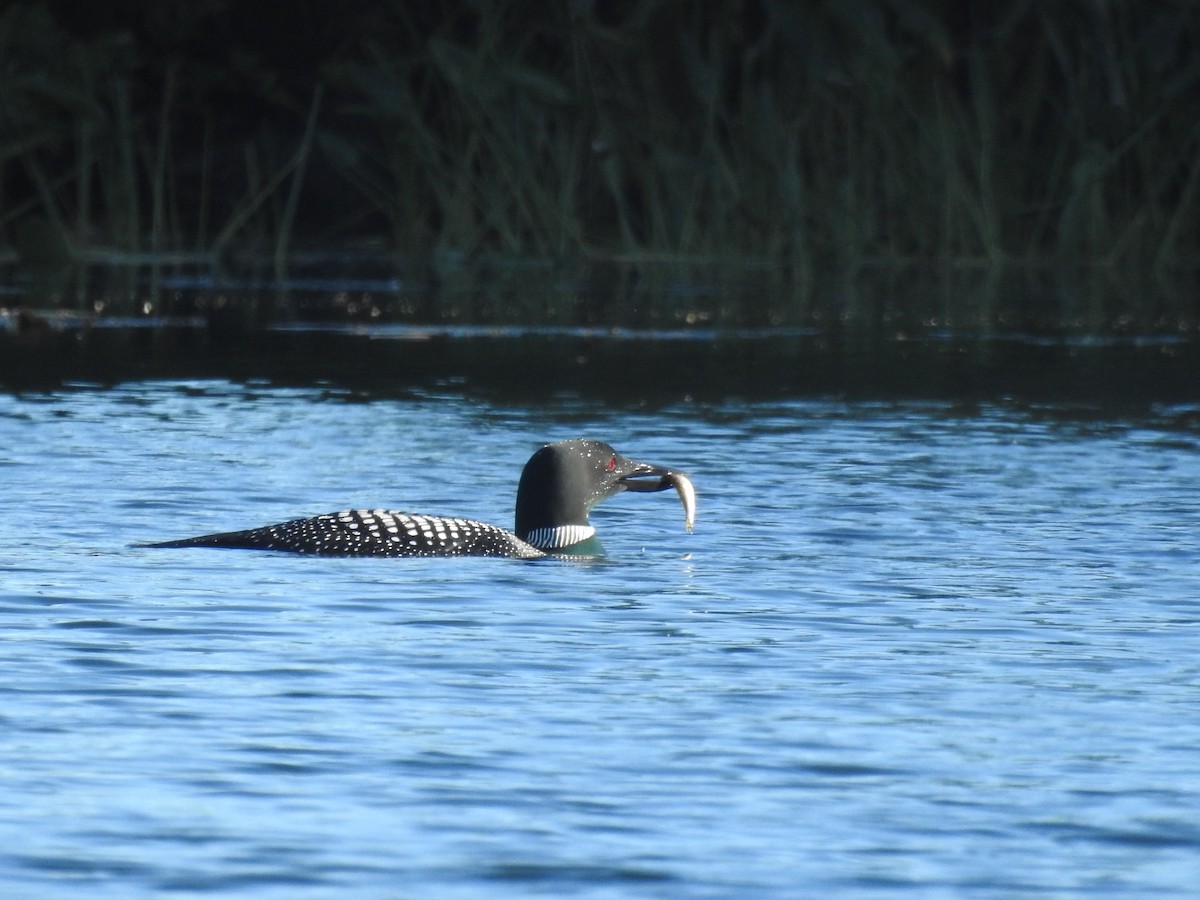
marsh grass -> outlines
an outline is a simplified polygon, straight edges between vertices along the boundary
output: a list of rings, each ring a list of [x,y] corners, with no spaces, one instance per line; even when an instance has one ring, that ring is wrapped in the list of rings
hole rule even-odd
[[[329,20],[328,56],[298,77],[259,61],[249,34],[221,68],[183,52],[154,57],[142,36],[118,29],[83,39],[71,35],[38,3],[10,4],[0,17],[0,238],[30,267],[39,259],[152,258],[151,301],[182,258],[222,276],[247,254],[266,257],[275,282],[286,283],[299,246],[369,247],[445,279],[452,268],[495,273],[488,259],[523,259],[622,271],[640,265],[643,284],[678,270],[752,267],[765,295],[737,299],[740,318],[766,322],[812,318],[829,295],[862,296],[855,286],[881,270],[939,272],[952,284],[963,270],[1133,271],[1168,279],[1195,271],[1200,235],[1200,136],[1193,103],[1200,80],[1200,12],[1191,3],[1000,3],[990,12],[945,12],[917,0],[851,0],[835,3],[736,0],[708,8],[705,17],[669,0],[530,5],[513,0],[437,10],[390,0]],[[624,275],[603,293],[610,307],[632,294]],[[513,314],[528,312],[517,285],[510,293]],[[203,10],[187,21],[199,34],[207,26]]]

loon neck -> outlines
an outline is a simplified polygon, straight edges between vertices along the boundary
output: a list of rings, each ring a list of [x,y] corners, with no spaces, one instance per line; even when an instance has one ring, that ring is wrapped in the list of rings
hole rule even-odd
[[[588,506],[595,489],[592,483],[596,477],[585,463],[586,458],[577,445],[583,442],[567,442],[544,447],[534,454],[523,469],[517,491],[515,515],[515,531],[520,538],[540,549],[557,550],[593,536],[594,532],[588,521]]]

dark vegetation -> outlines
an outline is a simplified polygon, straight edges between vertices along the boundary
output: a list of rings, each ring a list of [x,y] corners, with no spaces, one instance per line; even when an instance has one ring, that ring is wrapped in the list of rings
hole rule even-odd
[[[150,267],[151,282],[110,283],[100,292],[126,311],[215,304],[221,298],[163,290],[173,272],[203,273],[213,286],[226,276],[279,284],[305,270],[423,285],[400,301],[379,287],[312,303],[323,310],[404,319],[624,321],[615,307],[636,305],[647,322],[809,323],[819,316],[851,315],[864,273],[904,284],[937,284],[917,318],[996,318],[987,297],[1016,276],[1023,286],[1022,316],[1062,319],[1086,314],[1098,278],[1120,299],[1100,312],[1104,322],[1195,323],[1194,279],[1200,242],[1200,5],[1188,0],[1001,0],[992,4],[949,0],[733,0],[719,4],[672,0],[495,0],[491,2],[150,0],[19,0],[0,7],[0,253],[28,290],[41,284],[51,301],[95,309],[97,287],[60,281],[73,263],[137,263]],[[438,299],[436,287],[456,278],[507,286],[493,303]],[[1029,287],[1068,274],[1079,289],[1066,310]],[[657,313],[627,299],[656,285],[675,298]],[[1170,316],[1144,296],[1154,279],[1173,288]],[[532,284],[568,285],[570,312]],[[706,294],[682,289],[691,283],[718,287]],[[964,271],[985,287],[962,289]]]

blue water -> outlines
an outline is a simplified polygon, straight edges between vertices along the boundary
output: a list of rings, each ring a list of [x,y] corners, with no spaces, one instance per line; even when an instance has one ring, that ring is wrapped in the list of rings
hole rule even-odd
[[[396,396],[197,381],[0,396],[0,784],[0,883],[5,897],[398,897],[1193,896],[1200,879],[1200,432],[1194,407],[1115,415],[1102,410],[806,401],[618,409],[567,397],[548,407],[507,407],[452,393]],[[691,472],[699,495],[698,527],[688,535],[674,494],[620,494],[593,514],[611,559],[594,565],[477,560],[331,560],[233,551],[137,549],[129,545],[364,505],[471,516],[508,525],[519,467],[540,442],[583,435],[606,439],[633,458]]]

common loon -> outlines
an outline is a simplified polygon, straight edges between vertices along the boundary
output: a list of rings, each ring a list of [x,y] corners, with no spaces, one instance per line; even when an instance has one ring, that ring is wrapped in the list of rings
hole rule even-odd
[[[598,556],[604,554],[587,514],[595,504],[621,491],[658,492],[674,486],[684,506],[687,531],[693,529],[696,492],[685,475],[665,468],[639,463],[620,455],[609,444],[593,440],[572,440],[547,445],[535,452],[523,469],[517,491],[515,532],[474,520],[377,509],[348,510],[240,531],[226,532],[144,545],[162,548],[201,547],[246,548],[334,556],[438,557],[483,556],[535,559],[551,556]]]

